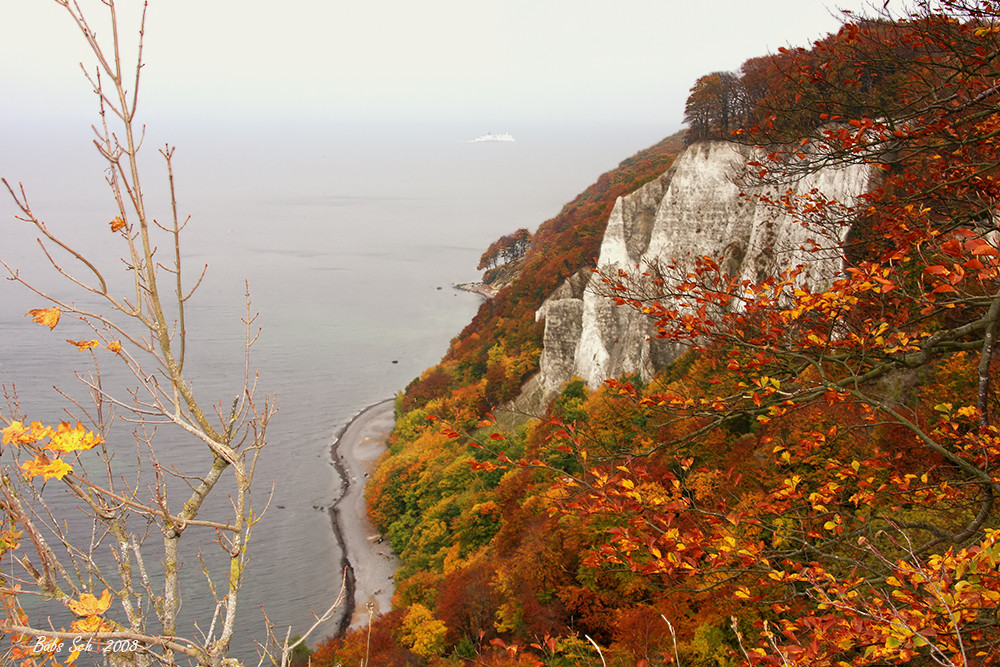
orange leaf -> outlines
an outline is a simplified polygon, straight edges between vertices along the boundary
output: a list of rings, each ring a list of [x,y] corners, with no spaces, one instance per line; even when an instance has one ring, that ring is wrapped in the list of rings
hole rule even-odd
[[[113,341],[107,344],[106,349],[116,354],[120,354],[122,347],[120,343],[116,341]]]
[[[30,479],[36,476],[43,476],[45,481],[54,478],[61,480],[66,474],[72,471],[72,467],[60,459],[49,460],[45,455],[40,455],[35,459],[24,463],[21,467],[26,478]]]
[[[80,350],[85,351],[89,349],[97,347],[99,345],[99,341],[96,339],[84,341],[75,341],[68,339],[66,341]]]
[[[80,617],[93,616],[103,614],[110,606],[112,599],[109,590],[105,589],[100,598],[100,599],[89,593],[82,594],[79,601],[69,601],[67,604],[72,612]]]
[[[113,219],[109,224],[112,232],[117,232],[126,227],[126,221],[120,216]]]
[[[61,314],[61,310],[57,307],[45,309],[33,309],[28,311],[27,315],[31,316],[35,322],[48,327],[52,330],[58,324]]]
[[[70,629],[74,631],[86,634],[93,634],[99,632],[109,632],[115,630],[114,626],[107,622],[101,616],[95,615],[79,618],[71,624]]]
[[[972,254],[976,256],[996,256],[1000,254],[997,249],[985,242],[981,242],[973,244],[970,242],[967,246],[972,246],[970,249]]]
[[[944,243],[941,248],[944,253],[950,256],[957,256],[961,254],[962,250],[960,243],[955,239],[950,239]]]

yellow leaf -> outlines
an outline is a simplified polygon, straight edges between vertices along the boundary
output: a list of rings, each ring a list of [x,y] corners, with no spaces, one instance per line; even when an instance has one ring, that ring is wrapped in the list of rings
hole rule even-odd
[[[96,339],[84,341],[75,341],[68,339],[66,341],[80,350],[85,351],[89,349],[97,347],[99,345],[99,341]]]
[[[51,461],[45,455],[40,455],[35,459],[24,463],[21,467],[26,478],[30,479],[36,476],[43,476],[46,482],[52,478],[61,479],[67,474],[72,471],[72,466],[57,458]]]
[[[17,444],[22,444],[28,440],[24,440],[29,432],[21,422],[13,421],[9,426],[1,431],[2,435],[2,444],[7,445],[12,443]]]
[[[82,594],[79,601],[69,601],[67,604],[72,612],[80,617],[93,616],[103,614],[110,606],[112,599],[109,590],[105,589],[100,598],[100,599],[89,593]]]
[[[51,428],[42,424],[42,423],[36,421],[31,423],[31,429],[29,435],[32,441],[38,441],[51,436],[53,432]]]
[[[50,442],[45,448],[59,452],[88,451],[104,441],[94,433],[87,431],[80,422],[74,427],[70,427],[69,423],[63,422],[52,436]]]
[[[27,315],[31,316],[35,322],[48,327],[52,330],[58,324],[61,314],[61,310],[57,307],[43,309],[33,309],[28,311]]]
[[[32,422],[30,427],[26,427],[20,422],[15,421],[2,431],[3,437],[1,442],[5,445],[10,444],[21,445],[39,441],[51,435],[52,431],[50,428],[38,422]]]
[[[107,349],[115,354],[119,354],[121,352],[122,348],[121,344],[116,341],[112,341],[106,346],[106,350]]]
[[[126,227],[126,222],[121,216],[113,218],[115,219],[109,222],[110,228],[112,232],[117,232]]]

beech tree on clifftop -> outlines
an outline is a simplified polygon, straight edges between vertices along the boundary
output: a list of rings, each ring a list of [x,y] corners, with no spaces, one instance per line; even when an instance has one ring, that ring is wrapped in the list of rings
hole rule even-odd
[[[731,72],[716,72],[700,77],[692,88],[685,107],[684,122],[688,125],[687,142],[711,139],[727,139],[732,131],[746,122],[749,116],[750,106],[747,92],[739,75]]]

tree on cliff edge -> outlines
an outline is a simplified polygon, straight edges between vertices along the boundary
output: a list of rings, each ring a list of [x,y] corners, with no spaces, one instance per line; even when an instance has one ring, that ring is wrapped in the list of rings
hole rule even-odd
[[[478,270],[491,269],[499,265],[512,262],[524,256],[531,244],[531,233],[524,227],[511,234],[502,236],[489,247],[483,254],[477,267]]]
[[[733,72],[715,72],[700,77],[692,88],[685,107],[684,122],[689,126],[685,141],[690,142],[711,139],[728,139],[731,132],[743,124],[748,119],[749,101],[741,77]]]

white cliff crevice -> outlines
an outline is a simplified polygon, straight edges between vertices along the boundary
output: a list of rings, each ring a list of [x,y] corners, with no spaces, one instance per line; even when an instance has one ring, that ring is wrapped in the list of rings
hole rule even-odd
[[[619,198],[609,218],[598,261],[600,272],[606,274],[622,270],[634,275],[650,264],[674,261],[680,267],[692,266],[697,256],[722,257],[721,268],[725,273],[755,282],[800,264],[806,266],[799,279],[812,286],[828,286],[844,266],[840,255],[812,253],[803,247],[813,238],[828,248],[848,231],[846,226],[830,231],[805,227],[780,208],[761,202],[760,195],[778,196],[760,186],[747,187],[740,184],[753,149],[725,142],[710,142],[691,145],[665,174],[625,197]],[[593,389],[609,378],[636,373],[647,379],[677,354],[663,343],[651,339],[655,332],[649,319],[634,309],[615,305],[606,295],[599,275],[585,269],[570,278],[544,302],[535,317],[546,322],[540,372],[526,390],[549,399],[566,381],[579,376]],[[794,197],[815,195],[850,206],[870,187],[871,168],[864,165],[828,166],[781,187]]]

